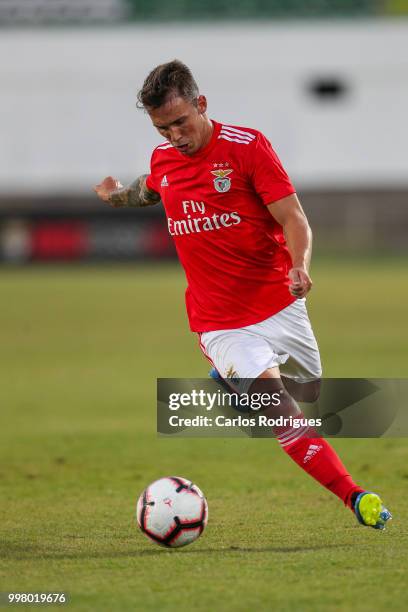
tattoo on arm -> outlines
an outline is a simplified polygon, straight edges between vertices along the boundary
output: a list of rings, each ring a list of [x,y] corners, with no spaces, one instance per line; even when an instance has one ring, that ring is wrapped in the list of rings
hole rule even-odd
[[[129,185],[129,186],[112,193],[110,199],[112,203],[120,206],[137,207],[141,207],[153,205],[160,202],[160,195],[154,191],[151,191],[146,185],[146,175],[142,175]]]

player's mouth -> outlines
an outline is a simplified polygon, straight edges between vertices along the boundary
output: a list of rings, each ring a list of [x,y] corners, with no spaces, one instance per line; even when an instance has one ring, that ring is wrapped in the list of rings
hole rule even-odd
[[[175,148],[182,153],[186,153],[188,150],[190,146],[189,143],[181,145],[176,145]]]

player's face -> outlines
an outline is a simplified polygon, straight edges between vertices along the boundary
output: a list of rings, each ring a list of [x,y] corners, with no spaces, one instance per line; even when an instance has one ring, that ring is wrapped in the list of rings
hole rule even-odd
[[[200,95],[194,103],[179,96],[174,96],[159,108],[149,110],[148,112],[153,124],[162,136],[168,140],[177,150],[186,155],[191,155],[207,144],[210,139],[212,130],[212,125],[206,115],[207,104],[205,96]]]

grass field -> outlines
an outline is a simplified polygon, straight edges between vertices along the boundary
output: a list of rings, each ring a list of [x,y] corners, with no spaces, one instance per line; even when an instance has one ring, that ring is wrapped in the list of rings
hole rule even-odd
[[[1,540],[0,591],[67,591],[71,597],[67,609],[97,611],[163,610],[234,611],[263,610],[307,611],[407,609],[407,525],[408,445],[405,439],[335,440],[334,445],[359,483],[382,493],[394,515],[393,525],[383,533],[358,526],[349,510],[294,466],[271,439],[157,439],[155,432],[155,377],[205,377],[209,369],[188,329],[183,304],[184,279],[174,266],[116,267],[2,269],[0,460]],[[319,340],[326,376],[399,377],[408,376],[406,309],[408,294],[405,260],[346,262],[321,260],[315,263],[313,274],[315,285],[308,307]],[[178,551],[163,550],[146,539],[135,527],[134,508],[137,496],[149,481],[172,473],[194,480],[207,494],[211,518],[204,536],[192,546]]]

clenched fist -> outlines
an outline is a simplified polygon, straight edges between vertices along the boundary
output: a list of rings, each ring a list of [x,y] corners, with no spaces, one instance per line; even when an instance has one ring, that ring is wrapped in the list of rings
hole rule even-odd
[[[312,281],[306,269],[302,267],[293,267],[288,274],[290,281],[289,292],[295,297],[299,299],[305,297],[312,287]]]
[[[106,202],[108,202],[114,207],[119,207],[127,205],[127,191],[124,187],[120,182],[120,181],[109,176],[105,178],[102,182],[94,187],[94,191],[95,191],[99,198]]]

